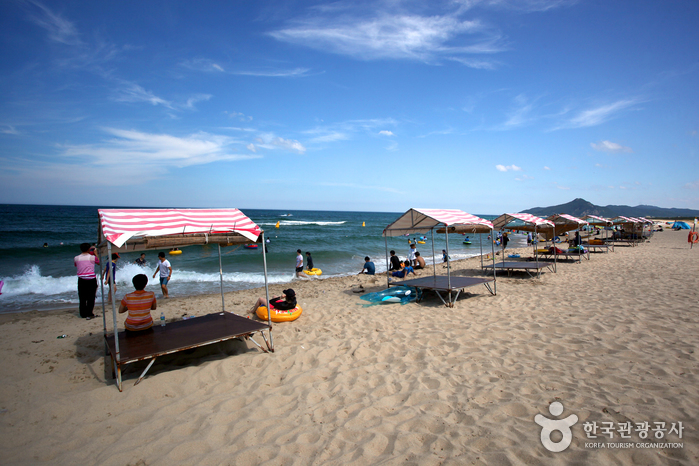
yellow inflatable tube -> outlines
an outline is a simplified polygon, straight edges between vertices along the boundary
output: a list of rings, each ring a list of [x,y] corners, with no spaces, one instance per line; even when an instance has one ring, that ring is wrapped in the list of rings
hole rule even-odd
[[[272,309],[271,322],[287,322],[296,320],[303,312],[301,307],[297,306],[296,308],[289,310],[282,310]],[[268,320],[267,306],[263,306],[257,308],[256,314],[261,320],[266,321]]]
[[[322,270],[317,268],[313,268],[310,270],[304,270],[304,274],[305,273],[308,275],[314,275],[319,276],[322,274]]]
[[[173,250],[168,252],[170,253],[168,254],[173,255],[181,255],[182,253],[182,251],[180,250]]]

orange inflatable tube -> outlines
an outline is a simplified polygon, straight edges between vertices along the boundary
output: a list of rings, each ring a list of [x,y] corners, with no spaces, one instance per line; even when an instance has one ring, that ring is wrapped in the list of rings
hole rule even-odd
[[[298,306],[296,308],[289,310],[280,310],[272,308],[272,312],[271,319],[272,322],[287,322],[296,320],[303,312],[302,307]],[[266,321],[268,320],[267,306],[262,306],[257,308],[256,314],[261,320]]]

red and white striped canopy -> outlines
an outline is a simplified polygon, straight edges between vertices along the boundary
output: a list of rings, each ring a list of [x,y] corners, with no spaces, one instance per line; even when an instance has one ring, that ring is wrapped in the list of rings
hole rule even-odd
[[[119,248],[131,238],[191,234],[237,233],[255,242],[262,230],[238,209],[98,209],[101,228],[101,236]]]
[[[549,220],[557,224],[564,223],[574,224],[579,225],[588,225],[589,223],[582,219],[566,214],[554,214],[546,218]]]
[[[584,220],[593,219],[593,220],[597,220],[599,222],[589,222],[593,224],[601,223],[607,225],[611,225],[612,221],[608,219],[601,217],[593,215],[587,215],[583,217]]]
[[[467,213],[460,210],[430,209],[410,209],[390,225],[384,229],[383,236],[400,236],[405,234],[418,233],[426,233],[431,229],[439,225],[450,226],[471,226],[484,227],[493,230],[493,224],[489,221]]]
[[[532,225],[539,227],[549,228],[554,227],[553,222],[535,216],[527,213],[505,213],[493,220],[493,225],[495,229],[502,229],[510,223],[516,220],[520,220],[526,224]]]
[[[618,216],[613,219],[612,218],[612,222],[616,224],[627,223],[631,223],[635,224],[642,223],[644,222],[640,220],[632,217],[620,216]]]

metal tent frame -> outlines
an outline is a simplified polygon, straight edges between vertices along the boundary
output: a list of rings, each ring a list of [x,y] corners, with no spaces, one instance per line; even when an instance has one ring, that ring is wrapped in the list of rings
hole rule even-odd
[[[225,312],[221,250],[222,246],[240,245],[258,242],[264,244],[264,232],[238,209],[99,209],[98,242],[96,248],[100,258],[100,277],[102,273],[103,255],[109,262],[113,252],[121,253],[209,244],[218,246],[220,285],[223,314],[232,315]],[[114,371],[118,388],[122,392],[121,355],[118,333],[116,298],[114,294],[114,274],[109,274],[113,323]],[[269,312],[268,319],[268,337],[260,330],[266,349],[253,339],[251,334],[245,334],[256,346],[265,352],[274,352],[271,316]],[[269,297],[266,252],[262,246],[266,304],[269,310]],[[106,303],[102,299],[103,332],[107,343]],[[207,226],[197,222],[197,216],[212,218]],[[154,356],[151,362],[142,373],[136,384],[143,379],[155,360]],[[113,228],[117,217],[119,221],[118,231]],[[104,297],[104,282],[100,280],[101,292]],[[159,217],[163,220],[153,220],[152,217]],[[177,231],[173,232],[175,222]]]

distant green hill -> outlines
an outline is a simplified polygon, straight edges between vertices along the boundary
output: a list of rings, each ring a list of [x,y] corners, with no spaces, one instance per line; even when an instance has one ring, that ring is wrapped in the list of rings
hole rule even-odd
[[[546,217],[552,214],[563,213],[578,217],[586,215],[595,215],[608,218],[619,216],[667,218],[682,218],[699,217],[699,210],[671,208],[664,208],[646,205],[632,206],[617,205],[597,206],[581,198],[577,198],[572,201],[565,204],[547,207],[534,207],[521,212],[528,213],[541,217]]]

